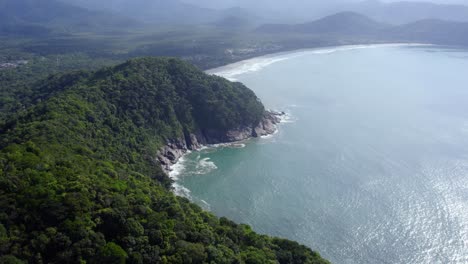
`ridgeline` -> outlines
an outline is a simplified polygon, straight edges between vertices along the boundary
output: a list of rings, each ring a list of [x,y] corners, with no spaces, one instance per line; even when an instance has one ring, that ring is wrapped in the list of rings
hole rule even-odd
[[[232,83],[222,78],[208,75],[183,61],[169,58],[141,58],[97,71],[84,71],[52,76],[38,83],[28,96],[28,105],[22,110],[9,114],[0,127],[0,263],[328,263],[315,252],[295,242],[256,234],[249,226],[236,224],[225,218],[217,218],[184,198],[176,197],[171,191],[171,181],[163,171],[156,155],[170,140],[211,131],[226,132],[244,127],[254,127],[260,123],[265,113],[264,107],[252,91],[239,83]]]

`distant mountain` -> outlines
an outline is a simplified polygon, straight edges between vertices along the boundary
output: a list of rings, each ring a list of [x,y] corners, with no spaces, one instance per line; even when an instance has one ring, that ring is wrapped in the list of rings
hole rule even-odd
[[[78,6],[95,10],[110,10],[116,13],[133,18],[142,22],[164,24],[164,25],[203,24],[210,23],[219,19],[222,17],[222,13],[217,10],[205,8],[175,0],[103,0],[99,1],[83,0],[61,0],[61,1],[74,4]]]
[[[451,21],[468,22],[468,6],[461,5],[441,4],[437,4],[429,2],[414,2],[406,1],[389,3],[385,3],[374,0],[369,0],[350,5],[342,8],[369,16],[371,18],[381,22],[395,24],[404,24],[414,22],[419,20],[432,19],[446,20]]]
[[[294,33],[317,34],[332,34],[351,35],[374,34],[387,27],[388,25],[377,22],[363,15],[352,12],[344,12],[326,17],[312,22],[294,25],[276,24],[272,24],[264,25],[258,28],[256,32],[267,33]]]
[[[350,0],[328,0],[324,1],[310,0],[293,0],[283,1],[261,0],[221,0],[181,0],[185,2],[207,7],[220,8],[224,8],[236,6],[246,9],[253,13],[254,13],[264,21],[270,23],[299,23],[309,21],[335,13],[348,10],[344,9],[339,9],[339,7],[347,4]]]
[[[215,21],[211,24],[218,28],[222,29],[233,30],[252,28],[261,24],[258,23],[259,18],[253,14],[246,10],[242,8],[234,7],[236,8],[231,8],[220,10],[221,18]]]
[[[137,25],[136,21],[128,18],[105,12],[91,11],[87,9],[67,4],[54,0],[44,0],[40,1],[34,0],[0,0],[0,32],[8,34],[31,34],[36,35],[38,34],[49,33],[53,30],[58,31],[82,30],[86,31],[99,30],[104,30],[110,28],[125,28]]]
[[[250,24],[250,23],[247,19],[235,16],[230,16],[226,17],[214,22],[213,25],[220,28],[231,29],[239,29],[248,27]]]
[[[455,22],[432,19],[428,19],[390,28],[385,31],[385,35],[400,39],[407,42],[422,42],[434,44],[468,46],[468,22]]]
[[[425,19],[435,19],[459,21],[464,22],[468,21],[468,7],[463,5],[449,4],[445,1],[441,1],[437,4],[430,0],[410,1],[401,0],[401,1],[384,2],[377,0],[352,1],[348,0],[332,0],[322,1],[300,0],[279,1],[263,0],[258,0],[254,1],[248,0],[181,0],[196,5],[220,8],[222,7],[237,6],[244,8],[262,17],[271,23],[300,23],[313,20],[336,13],[347,11],[357,12],[365,15],[380,22],[395,24],[403,24]]]
[[[457,22],[432,19],[426,19],[402,25],[396,25],[380,23],[363,15],[351,12],[343,12],[311,22],[300,24],[269,24],[260,26],[256,29],[256,33],[275,35],[281,38],[287,38],[292,35],[301,35],[305,37],[317,37],[324,41],[333,39],[341,41],[352,40],[356,42],[414,42],[449,45],[459,45],[464,46],[468,45],[468,22]]]

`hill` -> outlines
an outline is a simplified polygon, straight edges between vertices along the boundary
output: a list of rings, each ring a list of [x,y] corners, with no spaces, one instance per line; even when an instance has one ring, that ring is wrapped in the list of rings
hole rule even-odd
[[[449,4],[442,1],[436,1],[426,0],[416,1],[402,0],[398,1],[372,0],[357,0],[353,1],[347,0],[312,1],[300,0],[281,1],[261,0],[254,1],[242,0],[229,1],[225,0],[221,1],[217,0],[183,0],[183,1],[202,6],[224,8],[235,6],[242,7],[259,16],[263,17],[267,23],[287,23],[296,24],[314,20],[337,13],[350,11],[362,14],[382,23],[396,24],[400,25],[426,19],[434,19],[464,22],[468,22],[468,6],[459,4]]]
[[[94,10],[99,10],[101,11],[110,10],[115,13],[132,18],[141,22],[154,24],[173,25],[200,24],[206,24],[222,18],[222,12],[208,8],[203,8],[192,4],[188,4],[178,0],[117,0],[86,1],[80,0],[60,0],[63,1]]]
[[[139,25],[136,21],[125,17],[105,12],[93,11],[83,8],[63,3],[56,0],[44,0],[40,1],[32,0],[0,0],[0,20],[2,23],[0,29],[3,34],[16,35],[24,35],[29,36],[44,35],[53,31],[63,33],[81,31],[96,31],[120,29]]]
[[[393,27],[385,31],[385,34],[397,39],[408,42],[421,42],[444,45],[467,46],[468,44],[468,22],[455,22],[432,19],[428,19],[406,24],[407,25]]]
[[[93,72],[85,71],[52,76],[41,82],[31,95],[33,105],[11,116],[0,128],[0,263],[127,263],[328,263],[315,252],[294,242],[255,234],[248,226],[236,224],[224,218],[218,219],[187,200],[173,195],[170,188],[171,182],[162,169],[156,158],[157,153],[165,144],[179,138],[189,141],[192,134],[202,133],[209,137],[208,131],[226,133],[233,129],[254,126],[260,122],[264,113],[263,106],[253,92],[239,83],[232,83],[220,77],[209,76],[187,63],[174,59],[143,58],[131,60],[123,64]]]
[[[310,38],[312,40],[329,41],[329,43],[359,43],[400,42],[411,42],[463,46],[468,45],[468,23],[464,22],[457,22],[432,19],[426,19],[402,25],[395,25],[379,23],[374,20],[363,15],[351,12],[343,12],[308,23],[291,25],[283,24],[274,24],[264,25],[257,28],[256,32],[262,34],[266,34],[285,39],[293,39],[299,35],[304,39]]]
[[[421,1],[417,2],[405,1],[386,3],[374,0],[369,0],[353,4],[345,8],[348,10],[360,13],[365,15],[380,22],[400,25],[415,22],[421,20],[433,19],[442,20],[462,22],[468,22],[468,6],[448,4],[438,4],[430,2],[425,2]]]
[[[264,25],[258,28],[256,32],[265,33],[291,33],[314,34],[339,34],[348,35],[373,34],[387,27],[387,25],[379,23],[363,15],[352,12],[341,12],[312,22],[294,25],[276,24]]]

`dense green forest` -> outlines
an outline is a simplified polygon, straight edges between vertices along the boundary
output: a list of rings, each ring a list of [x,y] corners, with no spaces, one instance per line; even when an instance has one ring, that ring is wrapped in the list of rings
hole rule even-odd
[[[264,112],[263,106],[253,92],[239,83],[232,83],[220,77],[209,76],[182,60],[167,58],[142,58],[131,60],[123,64],[94,71],[79,71],[66,74],[56,74],[36,83],[28,95],[28,104],[15,113],[9,112],[0,128],[0,263],[328,263],[310,249],[295,242],[256,234],[249,226],[236,224],[224,218],[217,218],[184,198],[176,197],[171,191],[171,181],[162,171],[155,159],[156,152],[168,140],[196,130],[210,129],[225,130],[240,126],[258,123]]]
[[[254,93],[241,84],[205,74],[198,69],[206,69],[273,52],[338,45],[402,42],[420,42],[458,46],[468,46],[468,23],[424,20],[397,26],[384,25],[358,14],[342,13],[309,23],[293,25],[272,24],[261,26],[251,22],[252,17],[240,9],[214,11],[171,0],[162,8],[144,16],[153,22],[138,21],[142,10],[130,10],[125,6],[119,7],[126,12],[115,13],[73,6],[66,3],[75,1],[0,0],[0,263],[321,263],[328,263],[315,252],[295,242],[256,234],[250,227],[219,218],[171,192],[171,182],[158,163],[155,153],[170,140],[209,130],[225,131],[258,123],[264,113],[264,108]],[[172,56],[183,59],[159,58],[133,58],[147,56]],[[160,16],[167,12],[178,15]]]

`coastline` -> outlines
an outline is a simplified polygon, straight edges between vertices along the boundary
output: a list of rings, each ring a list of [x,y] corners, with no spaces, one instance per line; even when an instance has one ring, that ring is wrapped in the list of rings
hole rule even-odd
[[[217,149],[204,150],[201,154],[194,152],[186,157],[181,159],[179,164],[181,165],[181,173],[177,176],[181,178],[174,183],[174,192],[183,194],[188,195],[189,198],[204,209],[212,212],[219,216],[225,216],[239,223],[249,223],[256,229],[260,228],[264,234],[274,234],[275,230],[271,231],[270,226],[276,227],[278,224],[274,225],[267,222],[266,225],[262,218],[264,215],[268,216],[272,219],[281,219],[277,222],[282,223],[283,218],[280,217],[283,215],[276,215],[274,209],[280,208],[284,208],[287,206],[281,206],[283,207],[275,206],[280,203],[272,203],[268,198],[271,198],[273,196],[268,196],[272,190],[277,191],[269,185],[268,186],[269,182],[258,180],[258,175],[262,175],[264,177],[270,177],[275,174],[276,171],[285,172],[287,170],[273,169],[265,173],[261,171],[264,168],[271,168],[270,164],[276,164],[274,163],[267,163],[262,160],[257,160],[261,155],[256,155],[252,156],[252,153],[258,153],[256,148],[266,148],[263,146],[257,146],[262,144],[268,145],[264,153],[270,154],[274,150],[279,150],[276,148],[281,146],[284,142],[291,140],[291,134],[289,132],[295,133],[293,126],[280,126],[279,129],[285,137],[279,136],[275,136],[277,143],[271,142],[266,141],[266,142],[255,140],[248,141],[248,144],[252,144],[249,147],[243,150],[236,150],[229,147],[221,147],[221,150]],[[245,75],[238,76],[241,81],[245,80],[250,79],[249,77],[245,78],[245,76],[260,76],[256,79],[264,78],[268,78],[270,72],[279,72],[275,69],[282,68],[283,63],[293,65],[298,61],[300,61],[302,70],[308,68],[302,68],[302,62],[313,61],[319,59],[325,61],[332,60],[332,57],[340,57],[342,56],[348,58],[349,54],[356,54],[352,57],[356,59],[359,58],[364,57],[364,54],[384,53],[386,57],[390,56],[385,54],[387,52],[393,52],[401,49],[401,50],[404,55],[409,55],[406,53],[418,52],[425,53],[422,51],[428,51],[433,49],[431,47],[411,48],[404,48],[384,48],[379,50],[377,49],[372,49],[365,51],[361,50],[338,53],[334,55],[330,56],[321,56],[309,55],[303,59],[299,58],[298,59],[294,59],[288,62],[282,62],[267,68],[256,73],[248,73]],[[343,167],[348,166],[349,162],[354,163],[353,156],[354,152],[347,152],[348,150],[345,149],[346,144],[340,144],[343,143],[347,143],[345,135],[344,137],[345,141],[334,141],[339,142],[337,146],[338,146],[336,153],[338,153],[337,158],[334,162],[330,162],[331,166],[327,167],[335,168],[334,165],[339,164]],[[315,244],[313,233],[311,231],[310,240],[303,242],[301,242],[323,253],[325,258],[326,257],[329,259],[339,259],[342,255],[335,253],[338,252],[327,248],[324,249],[323,245],[319,244]],[[205,158],[210,157],[215,164],[219,166],[218,170],[214,169],[206,175],[195,173],[198,169],[198,162],[201,158]],[[301,210],[300,214],[304,216],[304,219],[312,219],[313,217],[302,212],[309,208],[316,208],[317,204],[328,204],[327,202],[323,203],[319,203],[322,201],[322,197],[329,196],[326,190],[324,196],[316,196],[312,195],[310,196],[311,200],[310,207],[301,207],[306,209]],[[323,160],[320,152],[324,148],[314,148],[318,145],[312,144],[308,147],[304,148],[305,153],[313,151],[317,153],[317,157],[316,161],[319,161]],[[252,215],[257,211],[264,210],[264,208],[269,206],[273,204],[272,209],[274,210],[268,212],[269,214],[260,215],[259,219],[255,219]],[[303,192],[299,192],[300,188],[293,188],[288,190],[293,192],[292,193],[281,190],[280,194],[284,195],[288,194],[290,198],[292,194],[295,199],[290,199],[294,202],[298,197],[293,195],[297,193],[303,194]],[[379,187],[374,180],[370,180],[367,184],[366,182],[366,188],[362,191],[366,192],[370,191],[367,188],[376,188],[372,190],[378,190],[377,188]],[[418,218],[408,218],[412,215],[407,211],[403,211],[403,213],[407,213],[403,219],[403,223],[414,223]],[[244,199],[244,193],[242,192],[236,196],[235,192],[231,193],[231,189],[242,190],[249,190],[249,196],[245,193],[245,197],[253,197],[253,199]],[[284,232],[281,234],[287,234],[289,238],[298,241],[302,238],[293,236],[289,237],[289,234],[298,234],[302,235],[303,233],[299,232],[294,232],[286,230],[290,232]],[[421,229],[418,229],[417,225],[411,226],[408,224],[408,229],[413,228],[412,231],[415,236],[420,235],[420,233]],[[347,212],[348,207],[347,201],[352,200],[353,196],[345,196],[349,199],[344,199],[341,201],[345,201],[342,205],[344,205],[344,209],[340,211]],[[337,174],[341,174],[342,174],[342,171],[337,172],[333,171],[329,173],[331,174],[335,173],[339,176],[337,176],[338,187],[344,181],[342,177]],[[263,204],[259,204],[263,207],[257,206],[252,206],[252,204],[256,205],[258,204],[253,203],[261,199],[257,197],[261,197],[267,201]],[[280,103],[286,102],[297,103],[298,107],[303,106],[300,102],[297,102],[293,100],[279,100]],[[302,122],[300,123],[305,123],[307,120],[307,116],[300,115],[299,108],[297,112],[295,111],[291,113],[295,113],[302,117]],[[271,87],[267,85],[263,86],[256,86],[254,85],[250,88],[258,88],[267,89]],[[282,168],[289,168],[294,166],[288,166],[288,164],[296,164],[291,162],[285,162]],[[302,168],[295,171],[300,173],[305,171],[304,175],[310,172]],[[257,195],[262,191],[261,187],[269,194],[264,194],[263,196]],[[364,230],[369,232],[373,231],[377,228],[382,227],[380,226],[375,227],[371,226],[370,231]],[[311,168],[316,166],[314,164],[322,164],[314,162],[315,163],[311,163],[310,167],[303,167],[306,168]],[[432,173],[436,173],[440,171],[427,170],[423,172]],[[249,186],[254,184],[255,188],[250,189],[244,187],[245,185]],[[248,210],[245,208],[249,208],[251,213],[240,214],[244,212],[243,210]],[[427,260],[434,256],[426,254],[424,259]],[[229,211],[224,208],[236,208],[237,211]],[[304,235],[305,234],[309,235],[308,230],[306,229],[302,229],[299,231],[304,231]],[[382,150],[382,153],[388,153],[388,147]],[[270,157],[268,161],[275,161],[275,156]],[[439,249],[436,247],[427,249],[432,251]],[[364,248],[369,246],[364,243],[360,248]],[[414,255],[419,252],[415,250],[410,253]],[[385,177],[383,177],[382,183],[387,183]],[[277,184],[281,184],[281,181],[271,181]],[[322,67],[321,63],[315,63],[318,67]],[[294,144],[292,149],[295,150],[298,145]],[[253,159],[252,163],[243,163],[250,160]],[[380,236],[385,237],[385,233],[379,233]],[[320,122],[313,122],[312,125],[320,124]],[[314,230],[321,228],[321,226],[317,225]],[[292,225],[300,221],[291,221]],[[451,205],[449,209],[452,215],[453,214]],[[359,257],[363,259],[368,256],[364,255]],[[371,207],[373,199],[369,199]],[[422,230],[423,233],[421,235],[424,235],[427,230]],[[456,250],[456,246],[448,248]],[[306,156],[302,151],[301,154],[302,157]],[[296,163],[298,164],[304,164],[302,159],[301,162]],[[230,166],[237,166],[235,170]],[[460,204],[453,202],[454,206],[458,205]],[[203,199],[204,199],[211,204],[207,204]],[[215,153],[209,153],[212,151],[218,151]],[[419,211],[416,217],[420,217]],[[395,153],[395,155],[399,155],[402,153]],[[302,186],[309,186],[306,184],[302,184]],[[395,234],[389,232],[390,236]],[[271,98],[269,96],[264,98],[265,99]],[[330,201],[336,198],[331,197]],[[373,250],[379,250],[377,249],[370,247]],[[264,71],[268,73],[264,76]],[[297,125],[300,127],[305,124]],[[450,221],[447,219],[443,219],[441,220]],[[357,229],[353,227],[352,231]],[[356,250],[354,247],[350,250]],[[436,50],[439,48],[435,47],[434,49]],[[334,68],[326,68],[329,70]],[[256,177],[248,177],[254,175]],[[441,186],[447,187],[445,184]],[[455,214],[455,218],[459,214]],[[279,90],[283,87],[279,87],[278,91]],[[345,155],[350,155],[349,158]],[[231,179],[227,182],[226,179]],[[448,244],[449,243],[453,240],[449,240]],[[348,251],[348,256],[351,251]],[[395,61],[402,61],[401,59]],[[271,101],[276,102],[275,99]],[[284,131],[282,130],[288,130],[288,132]],[[318,199],[319,202],[315,203]],[[414,245],[417,246],[419,249],[419,245]],[[232,155],[233,152],[236,155]],[[260,163],[263,166],[259,166]],[[320,180],[314,180],[317,182]],[[449,198],[455,198],[450,196]],[[239,214],[239,219],[238,217],[237,213]],[[287,215],[293,215],[292,213]],[[335,215],[329,217],[335,217]],[[341,219],[347,219],[345,217]],[[304,221],[303,223],[309,223]],[[324,224],[321,221],[320,224]],[[444,239],[441,236],[440,239]],[[419,202],[417,205],[420,206]],[[227,153],[229,155],[224,155]],[[381,184],[383,185],[385,189],[385,185]],[[441,193],[443,191],[439,190]],[[428,244],[431,246],[433,244]],[[299,198],[302,198],[300,195]],[[413,219],[413,222],[410,221]],[[256,82],[252,82],[253,84]],[[359,139],[361,138],[359,135]],[[338,181],[342,180],[342,182]],[[386,212],[385,210],[382,212]],[[455,231],[458,229],[454,229]],[[347,258],[343,258],[346,260]],[[323,189],[327,190],[326,188]],[[360,227],[359,225],[356,226]],[[435,237],[439,238],[438,236]],[[322,212],[322,211],[316,210]]]
[[[378,43],[374,44],[362,44],[340,45],[324,46],[320,47],[293,49],[286,51],[282,51],[253,57],[206,70],[205,73],[220,76],[232,81],[237,81],[236,76],[250,72],[255,72],[275,63],[310,54],[328,54],[341,51],[346,51],[350,50],[371,48],[392,47],[407,47],[430,46],[435,46],[434,44],[424,43]]]
[[[264,118],[256,128],[242,128],[235,130],[226,132],[212,137],[198,133],[187,135],[182,138],[168,141],[166,145],[158,152],[156,158],[165,173],[173,182],[172,187],[175,194],[181,196],[188,198],[190,191],[177,183],[178,177],[181,170],[183,159],[185,156],[193,151],[199,151],[207,147],[213,147],[224,146],[227,144],[239,144],[246,140],[253,138],[265,137],[269,137],[275,134],[278,130],[278,125],[284,122],[287,113],[267,110]],[[205,71],[205,73],[220,76],[232,81],[236,81],[235,76],[250,72],[258,71],[274,63],[310,54],[328,54],[341,51],[370,48],[393,47],[402,47],[433,46],[433,44],[415,43],[387,43],[385,44],[365,44],[334,46],[300,49],[273,53],[244,60],[211,69]]]
[[[283,120],[287,113],[276,111],[266,110],[263,119],[254,127],[244,127],[228,131],[212,131],[209,134],[205,133],[197,132],[193,134],[186,135],[182,138],[168,141],[166,145],[156,154],[156,159],[161,166],[164,172],[173,180],[177,180],[177,176],[174,172],[184,157],[193,151],[198,151],[208,147],[215,147],[228,144],[235,145],[239,145],[244,141],[253,138],[259,138],[275,134],[278,130],[278,126]]]

